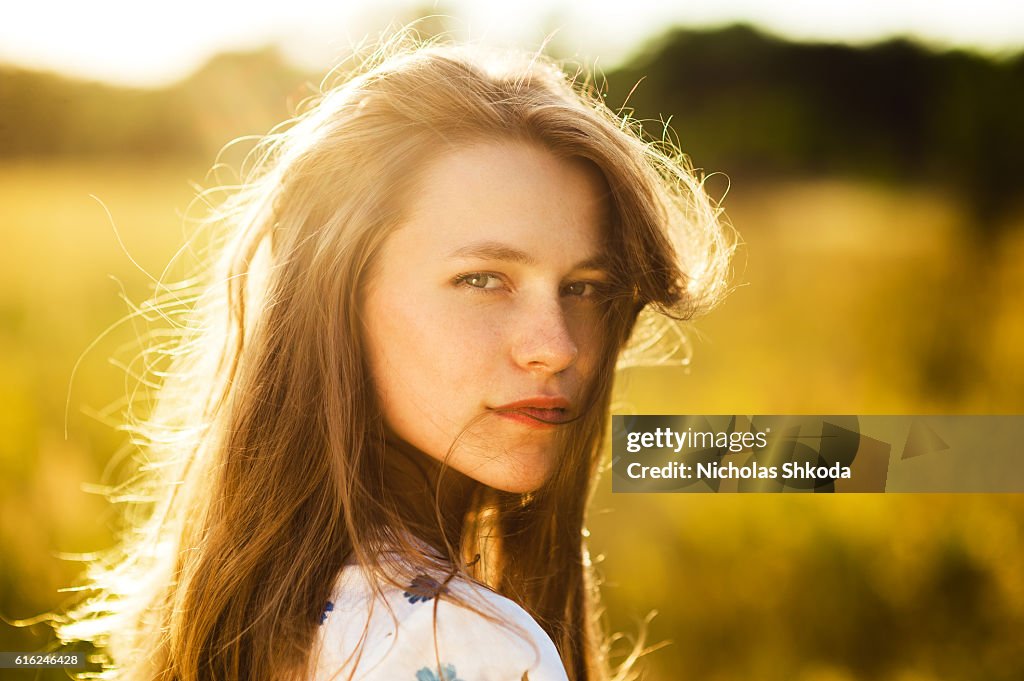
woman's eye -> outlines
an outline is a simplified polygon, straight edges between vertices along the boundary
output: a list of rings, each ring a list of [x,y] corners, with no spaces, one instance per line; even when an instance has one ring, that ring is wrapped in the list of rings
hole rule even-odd
[[[458,276],[456,280],[458,283],[473,288],[483,290],[494,290],[502,287],[502,282],[500,278],[492,274],[484,273],[470,273]]]
[[[593,295],[597,292],[597,288],[593,282],[580,281],[578,282],[572,282],[564,287],[564,293],[569,296],[580,297],[588,297]]]

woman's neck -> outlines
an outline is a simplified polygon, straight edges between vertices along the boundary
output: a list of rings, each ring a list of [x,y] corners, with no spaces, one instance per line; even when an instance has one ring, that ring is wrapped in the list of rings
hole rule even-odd
[[[389,432],[384,455],[384,473],[387,486],[393,495],[397,512],[414,536],[445,555],[447,551],[446,543],[458,548],[466,516],[479,483],[440,462]]]

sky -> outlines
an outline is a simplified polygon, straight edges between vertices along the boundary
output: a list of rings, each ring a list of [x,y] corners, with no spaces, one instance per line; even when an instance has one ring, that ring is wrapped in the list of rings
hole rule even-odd
[[[599,0],[432,1],[284,0],[279,2],[196,0],[150,3],[133,0],[101,0],[57,2],[22,0],[0,12],[0,62],[126,85],[158,86],[183,78],[217,52],[277,44],[300,65],[313,68],[329,66],[364,38],[377,36],[388,24],[399,25],[424,10],[446,15],[455,37],[536,48],[554,31],[560,46],[571,46],[575,57],[609,67],[627,57],[646,39],[674,25],[709,27],[742,21],[787,38],[865,43],[905,34],[937,47],[965,47],[999,55],[1024,49],[1024,2],[1017,0]]]

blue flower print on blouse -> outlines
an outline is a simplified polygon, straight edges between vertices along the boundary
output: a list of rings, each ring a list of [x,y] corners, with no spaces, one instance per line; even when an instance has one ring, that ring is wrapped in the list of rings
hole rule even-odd
[[[416,681],[463,681],[457,678],[454,665],[450,664],[443,664],[440,669],[442,677],[439,679],[434,670],[429,667],[424,667],[416,672]]]
[[[334,607],[334,603],[328,600],[320,617],[320,625],[323,625],[327,618],[329,612],[333,611]]]
[[[446,593],[447,589],[444,585],[428,575],[422,574],[415,577],[407,590],[403,592],[403,596],[412,604],[419,602],[426,602],[436,597],[441,594]]]

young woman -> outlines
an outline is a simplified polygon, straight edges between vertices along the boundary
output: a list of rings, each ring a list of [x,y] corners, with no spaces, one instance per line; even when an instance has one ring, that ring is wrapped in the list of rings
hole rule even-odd
[[[110,678],[153,679],[594,680],[610,676],[584,540],[585,511],[598,467],[616,363],[644,308],[686,319],[720,298],[732,246],[701,186],[670,147],[642,142],[637,125],[619,118],[544,58],[436,45],[389,50],[325,93],[288,127],[265,138],[244,183],[215,215],[220,259],[205,270],[198,296],[178,287],[151,304],[175,324],[181,338],[164,348],[172,360],[153,412],[138,430],[143,465],[131,495],[146,499],[145,514],[132,516],[120,556],[93,569],[94,595],[57,630],[63,640],[90,639],[107,650]]]

